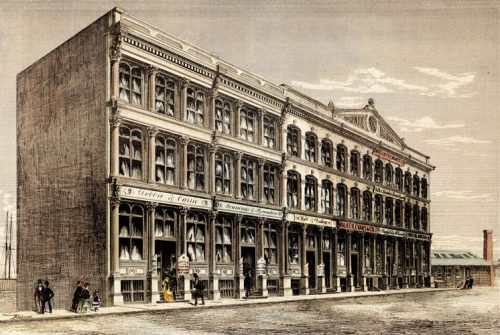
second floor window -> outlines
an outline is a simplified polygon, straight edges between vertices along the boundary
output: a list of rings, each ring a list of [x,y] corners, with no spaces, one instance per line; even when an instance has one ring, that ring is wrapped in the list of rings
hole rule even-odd
[[[240,138],[241,138],[250,142],[254,142],[255,122],[255,113],[251,110],[247,110],[249,109],[242,108],[240,112]]]
[[[231,170],[232,172],[231,165],[232,159],[230,155],[226,153],[217,153],[215,157],[215,184],[216,192],[222,194],[231,194]]]
[[[119,67],[119,98],[127,103],[131,103],[140,105],[142,101],[142,72],[140,68],[132,66],[132,67],[125,63],[121,63]]]
[[[198,90],[192,88],[188,88],[187,91],[186,104],[187,102],[186,111],[186,120],[191,123],[203,126],[205,118],[205,112],[204,114],[205,108],[204,104],[205,102],[204,93]]]
[[[382,224],[382,220],[383,216],[382,215],[383,199],[381,195],[375,195],[375,222],[379,224]]]
[[[391,165],[390,164],[386,164],[385,171],[385,177],[386,185],[391,186],[393,181],[393,169]]]
[[[242,198],[250,200],[254,200],[255,198],[254,194],[256,181],[255,182],[256,165],[253,161],[246,159],[241,159],[241,188]]]
[[[304,195],[305,207],[306,210],[314,211],[316,207],[316,180],[314,177],[310,176],[306,176],[305,193]]]
[[[321,164],[327,167],[332,167],[332,145],[330,141],[328,140],[322,140],[321,151]]]
[[[363,158],[363,178],[371,181],[372,169],[371,170],[372,161],[371,157],[368,155],[364,155]]]
[[[383,169],[383,165],[382,161],[378,160],[376,160],[375,164],[374,181],[378,183],[382,183]]]
[[[347,216],[346,215],[346,206],[347,190],[345,185],[338,184],[337,189],[337,215],[343,217]]]
[[[218,132],[225,134],[230,134],[231,130],[231,104],[228,102],[220,99],[216,99],[215,104],[215,127]]]
[[[165,114],[169,116],[174,116],[174,103],[175,85],[173,81],[165,78],[161,76],[156,76],[155,91],[155,111],[159,113]]]
[[[396,199],[395,212],[395,222],[397,226],[402,226],[402,215],[403,205],[401,201],[397,200]]]
[[[395,183],[398,190],[401,191],[403,190],[403,174],[402,170],[398,167],[395,172]]]
[[[277,168],[268,164],[264,165],[264,183],[263,187],[264,191],[264,196],[267,204],[274,204],[276,200],[276,192]]]
[[[276,138],[275,121],[271,118],[266,117],[264,118],[263,131],[263,145],[268,148],[275,149],[276,145]]]
[[[187,176],[188,188],[198,190],[205,190],[205,150],[202,146],[196,145],[188,145],[187,162]]]
[[[426,209],[425,207],[421,209],[421,227],[420,227],[422,231],[427,231],[428,227],[428,218],[427,207]]]
[[[232,263],[232,231],[231,220],[223,216],[219,216],[216,221],[215,233],[216,251],[216,263]]]
[[[427,198],[428,194],[428,184],[426,179],[424,178],[422,178],[421,181],[421,195],[423,198]]]
[[[409,229],[411,226],[411,206],[409,203],[405,203],[404,220],[404,224],[406,229],[407,227]]]
[[[409,194],[411,194],[411,181],[412,177],[410,172],[406,172],[404,178],[404,191]]]
[[[393,199],[388,197],[387,199],[386,197],[385,210],[385,214],[386,224],[391,225],[393,224]]]
[[[314,134],[310,133],[308,133],[307,135],[306,133],[305,149],[304,151],[306,160],[312,162],[316,162],[316,138]]]
[[[420,196],[420,177],[419,179],[418,175],[414,175],[413,178],[413,195],[418,196]]]
[[[355,176],[359,176],[359,163],[360,165],[359,153],[355,151],[352,151],[351,154],[351,159],[350,166],[351,174]]]
[[[346,172],[346,167],[347,169],[346,163],[347,149],[342,145],[338,145],[337,148],[337,153],[336,157],[337,169],[339,171]]]
[[[414,205],[413,208],[413,229],[418,230],[420,229],[420,209],[418,205]]]
[[[371,193],[367,191],[363,192],[363,220],[370,221],[371,221],[372,200]]]
[[[206,244],[205,240],[206,224],[206,218],[203,214],[193,213],[189,213],[186,224],[186,230],[187,234],[186,238],[187,244],[187,252],[190,262],[205,262],[205,256]]]
[[[176,153],[176,143],[174,139],[161,136],[157,136],[155,144],[155,162],[156,182],[165,184],[170,185],[174,185],[175,181],[175,165],[176,161],[175,157]]]
[[[298,208],[299,206],[298,200],[299,198],[299,194],[300,180],[299,176],[296,172],[290,171],[288,172],[287,181],[287,206],[290,208]]]
[[[359,190],[355,188],[352,188],[351,191],[350,207],[351,211],[351,218],[355,219],[359,219]]]
[[[299,157],[300,149],[299,150],[300,134],[298,128],[289,126],[288,128],[287,135],[287,153],[290,155],[294,156]]]
[[[137,129],[130,129],[126,127],[120,127],[119,133],[119,172],[121,176],[128,177],[135,179],[142,179],[142,132]]]
[[[332,214],[332,200],[333,194],[332,192],[333,186],[331,182],[327,180],[323,180],[322,182],[321,199],[321,208],[323,213],[328,214]]]

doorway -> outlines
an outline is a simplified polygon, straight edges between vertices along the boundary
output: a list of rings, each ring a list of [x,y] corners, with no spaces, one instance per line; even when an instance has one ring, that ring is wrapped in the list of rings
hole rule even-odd
[[[241,256],[243,259],[243,275],[245,278],[250,270],[255,283],[256,273],[256,264],[255,247],[242,247],[241,250]]]
[[[330,253],[323,253],[324,272],[325,282],[325,287],[327,288],[331,288],[331,283],[330,264]]]
[[[308,264],[308,283],[309,289],[316,289],[316,269],[315,256],[315,252],[313,251],[307,251],[306,261]]]
[[[358,288],[359,286],[359,269],[358,258],[358,254],[351,254],[351,271],[353,278],[353,284],[355,288]]]
[[[169,241],[155,240],[155,254],[158,255],[157,264],[158,274],[160,282],[164,276],[165,272],[169,273],[176,270],[176,242]]]

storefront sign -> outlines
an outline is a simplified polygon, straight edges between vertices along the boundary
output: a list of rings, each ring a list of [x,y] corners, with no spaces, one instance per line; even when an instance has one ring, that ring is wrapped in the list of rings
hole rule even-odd
[[[400,166],[404,166],[406,163],[407,162],[403,159],[398,157],[397,156],[390,153],[382,150],[379,148],[374,148],[372,152],[375,155],[381,158],[383,158],[400,165]]]
[[[182,254],[179,258],[177,264],[177,274],[180,275],[189,275],[190,268],[190,264],[189,259],[185,254]]]
[[[355,231],[373,233],[377,231],[376,227],[372,226],[365,225],[352,222],[344,221],[339,221],[338,227],[341,228]]]
[[[378,193],[391,196],[392,197],[404,200],[405,198],[405,197],[398,194],[397,192],[385,189],[386,188],[376,187],[375,186],[374,190],[377,194]]]
[[[212,204],[212,200],[190,196],[169,193],[142,189],[133,187],[124,186],[120,186],[119,195],[120,197],[141,200],[184,206],[194,207],[199,208],[211,208]]]
[[[335,221],[329,219],[311,216],[299,214],[295,214],[289,213],[286,217],[287,221],[308,224],[323,226],[334,228],[336,225]]]
[[[283,211],[257,207],[244,205],[222,201],[216,201],[216,209],[219,211],[246,215],[258,217],[262,217],[274,219],[282,219],[283,215]]]
[[[384,235],[399,237],[405,237],[414,239],[425,240],[430,240],[430,236],[429,235],[416,233],[397,230],[386,228],[379,227],[377,230],[379,234]]]

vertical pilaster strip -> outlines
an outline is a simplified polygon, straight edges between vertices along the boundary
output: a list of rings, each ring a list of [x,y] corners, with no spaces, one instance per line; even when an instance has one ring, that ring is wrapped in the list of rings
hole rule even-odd
[[[218,149],[218,145],[214,144],[211,144],[209,148],[209,171],[210,171],[208,175],[210,176],[209,191],[212,196],[215,196],[216,192],[215,179],[215,172],[216,158],[215,160],[216,153]]]
[[[181,144],[181,150],[180,157],[181,165],[180,163],[181,171],[181,181],[180,188],[182,189],[186,189],[187,187],[187,147],[189,142],[189,138],[187,137],[181,137],[179,140]]]
[[[234,123],[234,136],[237,138],[241,137],[240,136],[240,113],[241,109],[243,106],[243,101],[237,99],[234,105],[235,112]]]
[[[111,172],[111,177],[117,177],[119,174],[119,136],[120,126],[122,121],[117,108],[116,105],[112,108],[112,114],[110,119],[111,133],[111,146],[110,150]]]
[[[147,129],[149,137],[149,161],[148,159],[149,165],[148,182],[153,183],[155,183],[155,167],[156,151],[155,147],[156,143],[155,142],[156,136],[158,132],[158,129],[154,127],[147,127]]]
[[[186,116],[187,98],[187,89],[190,82],[189,79],[185,78],[180,78],[178,84],[178,85],[180,89],[180,110],[178,114],[178,117],[180,121],[186,120]]]
[[[264,167],[266,160],[265,158],[259,156],[258,161],[259,176],[258,179],[258,202],[262,204],[265,204],[266,200],[264,196]]]
[[[151,65],[147,67],[148,83],[148,89],[149,87],[148,96],[147,107],[150,111],[155,112],[155,93],[156,79],[156,75],[158,71],[158,68]]]
[[[264,118],[266,114],[266,110],[264,109],[258,109],[257,113],[258,113],[258,122],[257,126],[258,132],[257,137],[258,135],[258,139],[257,143],[262,145],[263,141],[263,137],[264,133],[263,134],[264,124]]]
[[[110,197],[111,215],[111,256],[112,272],[114,276],[118,276],[120,271],[119,266],[120,259],[119,256],[119,212],[120,198],[116,197]]]
[[[189,211],[189,207],[181,207],[180,211],[179,230],[178,228],[179,235],[177,247],[178,249],[178,256],[185,254],[187,251],[187,239],[186,232],[187,220],[187,216]]]
[[[242,153],[240,152],[235,152],[234,155],[236,163],[235,166],[236,166],[235,171],[235,180],[236,186],[235,190],[236,190],[235,194],[235,198],[237,199],[241,199],[241,163]]]

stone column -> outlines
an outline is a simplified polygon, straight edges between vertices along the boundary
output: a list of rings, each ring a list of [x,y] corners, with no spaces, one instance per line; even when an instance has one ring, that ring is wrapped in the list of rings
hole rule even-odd
[[[216,112],[215,101],[217,97],[218,93],[218,89],[215,89],[210,92],[210,97],[209,95],[210,101],[210,106],[208,112],[210,122],[210,126],[209,129],[214,130],[216,130]]]
[[[258,131],[257,133],[258,139],[257,143],[260,144],[264,143],[263,142],[263,133],[264,126],[263,128],[264,122],[264,118],[266,114],[266,110],[264,109],[259,109],[258,112],[258,121],[257,127]]]
[[[240,113],[241,109],[243,106],[243,101],[239,100],[238,99],[235,103],[234,108],[235,111],[234,116],[234,136],[238,138],[240,137]]]
[[[209,172],[208,174],[210,179],[209,182],[209,193],[213,196],[215,196],[216,192],[215,170],[216,162],[215,156],[218,149],[218,145],[211,144],[209,147]]]
[[[111,133],[110,163],[111,167],[111,177],[115,177],[119,176],[119,146],[120,126],[122,121],[116,106],[113,109],[112,114],[110,119]]]
[[[291,283],[291,278],[288,272],[288,257],[287,253],[288,243],[287,239],[288,233],[288,222],[284,219],[279,226],[279,240],[278,244],[279,248],[279,273],[280,277],[279,294],[281,296],[292,296]]]
[[[123,297],[121,291],[120,268],[119,243],[119,212],[120,198],[116,197],[110,197],[111,215],[111,232],[110,236],[111,244],[111,253],[110,257],[111,261],[111,279],[113,282],[113,288],[112,305],[123,305]]]
[[[148,100],[146,103],[147,108],[151,111],[155,112],[155,93],[156,79],[156,75],[158,71],[158,68],[151,65],[147,67],[148,83]]]
[[[306,250],[307,232],[307,225],[301,225],[301,237],[300,241],[301,245],[300,252],[301,274],[300,286],[301,295],[309,295],[308,274],[308,267]]]
[[[147,129],[149,137],[149,161],[148,159],[149,165],[148,182],[151,183],[155,183],[155,166],[156,154],[155,145],[156,147],[155,139],[158,132],[158,129],[154,127],[147,127]]]
[[[351,257],[352,245],[352,235],[351,231],[347,231],[346,252],[346,258],[347,278],[347,291],[351,291],[351,292],[355,291],[353,276],[352,271]]]
[[[399,289],[399,276],[401,268],[400,267],[401,259],[399,253],[399,245],[398,240],[396,237],[394,240],[394,248],[393,246],[394,254],[394,261],[393,259],[394,266],[396,269],[396,274],[395,278],[396,282],[396,289]]]
[[[241,224],[243,217],[242,215],[235,215],[234,218],[233,248],[234,256],[235,269],[234,273],[235,275],[234,279],[235,287],[235,292],[236,298],[241,298],[245,296],[243,281],[243,267],[241,255]]]
[[[338,275],[338,232],[336,229],[333,234],[333,250],[332,250],[334,262],[333,263],[333,267],[332,271],[334,275],[335,285],[334,283],[336,292],[340,293],[341,291],[340,278]]]
[[[264,157],[259,157],[258,160],[258,169],[259,173],[258,180],[258,202],[262,204],[266,204],[266,200],[264,194],[264,167],[266,160]]]
[[[159,294],[160,290],[157,269],[153,267],[153,260],[156,256],[155,255],[155,210],[159,203],[149,202],[147,206],[148,221],[146,239],[146,245],[148,250],[147,255],[148,280],[150,281],[151,291],[150,302],[153,303],[159,298]]]
[[[318,271],[318,281],[317,279],[318,285],[318,290],[322,293],[326,293],[326,287],[324,269],[325,269],[323,255],[323,234],[324,230],[323,226],[318,228],[319,233],[318,238],[319,240],[317,244],[318,261],[318,265],[322,265],[323,271],[322,275]]]
[[[361,233],[359,235],[359,266],[361,270],[360,272],[361,274],[361,287],[364,291],[368,291],[367,280],[366,276],[365,275],[365,248],[364,250],[365,244],[364,246],[365,240],[365,234]]]
[[[298,208],[303,211],[307,210],[305,208],[305,201],[304,197],[305,193],[305,184],[306,184],[305,180],[305,176],[301,176],[300,184],[299,185],[298,204]]]
[[[179,212],[178,229],[178,235],[176,247],[176,255],[177,265],[179,259],[182,254],[187,256],[187,238],[186,234],[187,216],[189,211],[189,207],[182,207]],[[190,279],[189,275],[178,275],[179,282],[181,283],[179,290],[181,295],[186,299],[190,299],[191,297]]]
[[[111,99],[115,101],[119,100],[119,65],[121,58],[121,42],[122,36],[118,34],[114,38],[113,44],[110,49],[109,55],[110,59],[111,71],[110,85]]]
[[[235,198],[237,199],[241,199],[241,163],[242,153],[240,152],[234,152],[235,162],[235,184],[236,182],[235,189]]]
[[[411,266],[407,268],[407,253],[409,246],[410,248],[410,242],[405,237],[403,240],[403,245],[404,255],[402,264],[403,270],[402,272],[403,276],[403,288],[407,289],[409,286],[410,276]],[[410,262],[411,260],[411,252],[410,254]]]
[[[276,149],[279,151],[284,152],[286,148],[284,148],[283,143],[283,132],[284,134],[283,126],[285,121],[285,117],[283,116],[281,116],[277,121],[277,128],[275,133],[276,135]]]
[[[383,274],[382,281],[382,288],[383,290],[387,290],[390,284],[388,281],[387,260],[387,237],[383,235],[382,239],[383,239],[382,243],[383,245],[381,258],[382,276]]]
[[[180,145],[181,143],[180,162],[180,168],[181,178],[180,188],[182,189],[186,189],[188,185],[187,184],[187,159],[188,151],[187,147],[189,142],[189,138],[184,136],[179,139]]]
[[[287,200],[287,174],[286,169],[280,168],[280,177],[279,179],[281,180],[280,189],[280,205],[284,207],[288,207]]]
[[[260,217],[259,218],[257,230],[257,239],[256,243],[257,249],[257,266],[258,268],[258,263],[264,259],[264,226],[266,222],[266,218]],[[263,297],[268,297],[267,282],[267,273],[257,273],[257,288]],[[257,271],[259,270],[257,267]]]
[[[209,249],[209,287],[210,285],[209,293],[210,297],[214,300],[218,300],[222,297],[220,296],[219,283],[219,274],[216,267],[216,225],[215,227],[217,212],[210,209],[209,214],[210,221],[208,227],[208,233],[209,239],[208,243]]]

